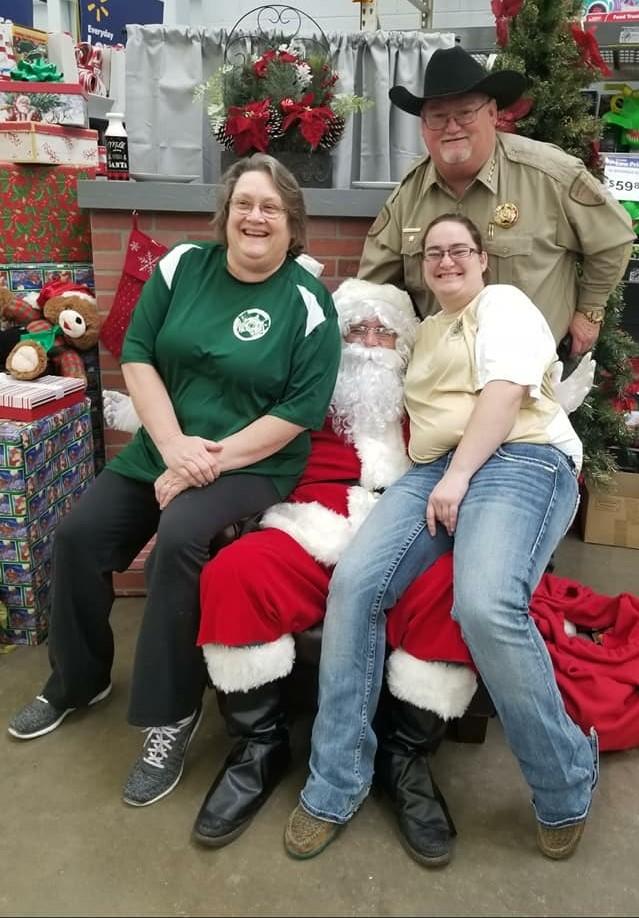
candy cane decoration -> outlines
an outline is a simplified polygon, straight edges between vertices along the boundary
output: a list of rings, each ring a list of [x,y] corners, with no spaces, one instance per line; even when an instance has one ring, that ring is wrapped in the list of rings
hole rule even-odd
[[[89,93],[106,96],[106,88],[102,78],[102,52],[101,48],[95,47],[87,42],[81,42],[76,46],[75,51],[76,59],[78,67],[78,79],[81,86]]]

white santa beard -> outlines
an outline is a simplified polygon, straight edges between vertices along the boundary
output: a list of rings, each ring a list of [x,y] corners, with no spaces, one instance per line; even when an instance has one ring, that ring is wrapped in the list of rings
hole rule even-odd
[[[355,343],[344,343],[340,367],[330,408],[334,431],[352,440],[355,433],[373,435],[383,433],[388,424],[399,420],[404,414],[403,392],[404,362],[401,356],[393,349],[381,347],[371,348]]]

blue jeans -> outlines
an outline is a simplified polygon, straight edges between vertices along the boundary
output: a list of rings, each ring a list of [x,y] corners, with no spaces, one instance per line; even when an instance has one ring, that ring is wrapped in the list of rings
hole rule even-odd
[[[383,679],[385,642],[385,611],[393,606],[411,582],[452,546],[454,553],[454,618],[458,623],[499,715],[508,742],[531,789],[538,821],[550,826],[565,826],[586,817],[597,772],[596,735],[587,738],[566,713],[546,647],[528,611],[529,601],[554,550],[571,523],[579,499],[572,461],[553,446],[516,443],[503,445],[474,475],[460,508],[456,532],[451,539],[440,524],[433,538],[424,525],[427,498],[448,467],[452,452],[431,463],[415,465],[382,496],[335,569],[331,582],[323,631],[318,712],[313,726],[310,774],[300,797],[305,808],[317,817],[342,824],[350,819],[367,795],[372,780],[376,741],[372,725]]]

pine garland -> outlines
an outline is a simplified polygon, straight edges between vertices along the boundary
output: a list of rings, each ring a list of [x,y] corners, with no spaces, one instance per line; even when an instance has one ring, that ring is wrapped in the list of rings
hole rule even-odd
[[[527,75],[530,84],[526,94],[534,103],[529,115],[517,122],[517,130],[521,135],[555,144],[568,153],[582,159],[593,174],[602,177],[602,167],[597,152],[601,129],[601,122],[589,113],[587,99],[583,92],[601,75],[585,62],[570,30],[570,23],[581,21],[582,0],[524,0],[521,9],[510,24],[508,45],[498,56],[494,69],[513,69]],[[630,358],[639,354],[639,345],[619,327],[623,306],[623,285],[619,285],[608,301],[605,318],[593,356],[597,362],[595,386],[581,407],[571,415],[571,420],[584,445],[584,475],[589,482],[600,489],[609,486],[617,466],[616,458],[631,444],[632,438],[623,415],[613,407],[612,398],[619,397],[632,378]]]

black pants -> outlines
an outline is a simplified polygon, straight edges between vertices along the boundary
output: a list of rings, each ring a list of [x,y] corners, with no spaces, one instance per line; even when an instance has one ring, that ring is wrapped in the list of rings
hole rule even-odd
[[[199,580],[201,569],[208,559],[211,540],[230,523],[262,511],[279,499],[271,478],[250,474],[225,475],[206,487],[187,489],[172,500],[164,511],[159,510],[152,484],[138,482],[105,469],[60,524],[54,536],[49,654],[52,673],[42,693],[57,709],[85,705],[109,684],[115,644],[108,618],[114,598],[112,571],[124,571],[156,531],[154,561],[147,573],[147,597],[136,651],[128,719],[131,724],[144,727],[173,723],[194,711],[202,696],[206,673],[200,649],[195,646],[199,622]]]

